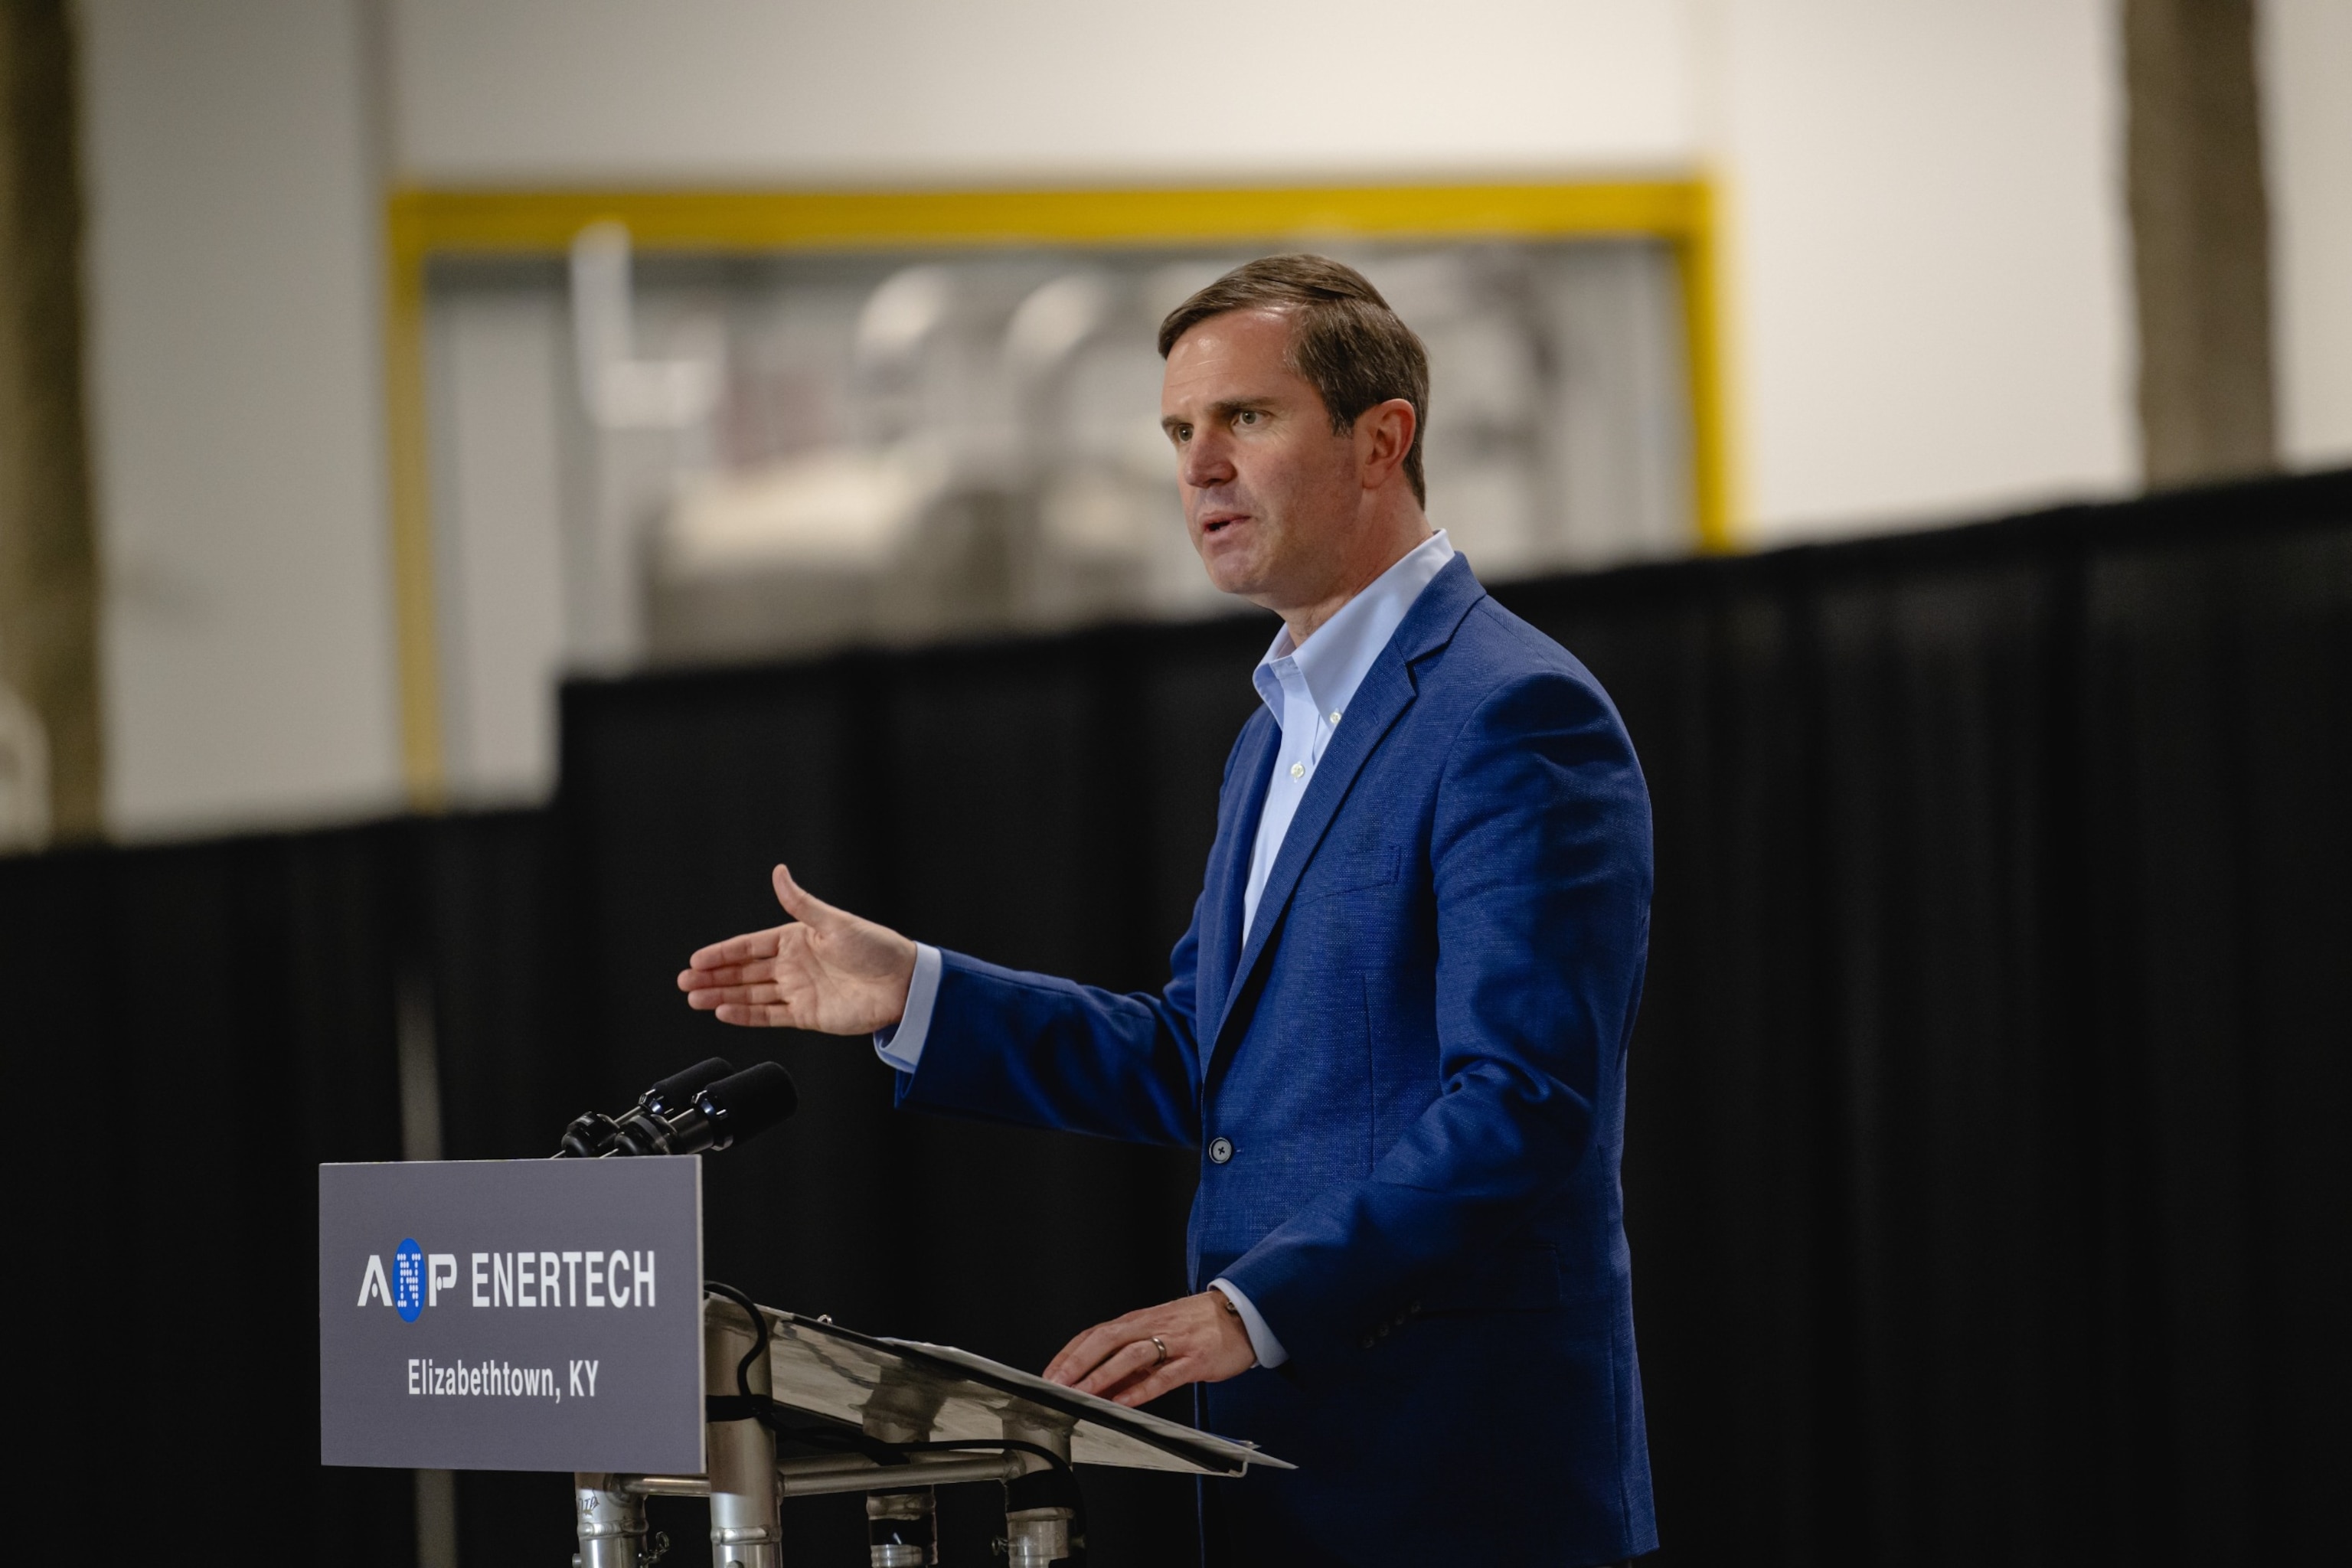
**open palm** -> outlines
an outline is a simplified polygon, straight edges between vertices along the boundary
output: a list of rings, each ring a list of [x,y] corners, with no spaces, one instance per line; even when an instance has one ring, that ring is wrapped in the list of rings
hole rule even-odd
[[[724,1024],[759,1026],[789,1026],[833,1034],[866,1034],[898,1022],[902,1016],[915,964],[916,944],[895,931],[830,906],[797,887],[785,866],[776,866],[772,879],[779,902],[793,920],[780,926],[738,935],[696,951],[677,981],[693,1009],[714,1012]]]

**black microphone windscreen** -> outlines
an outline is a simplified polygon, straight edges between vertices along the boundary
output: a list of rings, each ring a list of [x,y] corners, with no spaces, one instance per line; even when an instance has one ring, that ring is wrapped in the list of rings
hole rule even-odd
[[[656,1082],[641,1097],[640,1104],[656,1115],[669,1115],[691,1102],[701,1089],[734,1073],[732,1064],[725,1058],[713,1057]]]
[[[698,1098],[713,1120],[736,1142],[751,1138],[793,1115],[797,1107],[797,1089],[788,1071],[779,1064],[766,1061],[707,1087]]]

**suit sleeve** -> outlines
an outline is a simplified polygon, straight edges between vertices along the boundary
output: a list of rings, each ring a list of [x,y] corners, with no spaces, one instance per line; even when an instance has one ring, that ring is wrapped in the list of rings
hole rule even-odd
[[[1455,1276],[1510,1237],[1559,1191],[1591,1147],[1603,1083],[1620,1081],[1646,948],[1652,869],[1648,798],[1629,738],[1598,688],[1559,670],[1519,677],[1491,693],[1465,722],[1440,782],[1432,826],[1431,871],[1437,929],[1436,1008],[1441,1093],[1361,1182],[1334,1189],[1291,1217],[1223,1273],[1249,1295],[1293,1355],[1292,1374],[1306,1377],[1351,1350],[1366,1325],[1392,1319],[1432,1283]]]
[[[1050,976],[1008,969],[946,951],[928,1042],[915,1072],[898,1074],[898,1106],[1046,1129],[1087,1132],[1131,1142],[1198,1146],[1200,1128],[1194,998],[1198,913],[1171,955],[1173,979],[1161,993],[1115,993]]]

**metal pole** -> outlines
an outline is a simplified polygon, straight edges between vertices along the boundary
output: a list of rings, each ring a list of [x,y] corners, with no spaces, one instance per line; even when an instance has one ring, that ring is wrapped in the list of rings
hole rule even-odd
[[[918,1478],[925,1487],[1013,1479],[1022,1472],[1018,1459],[1009,1456],[989,1455],[962,1458],[951,1456],[926,1456],[905,1467],[866,1467],[857,1469],[796,1470],[788,1467],[780,1470],[779,1489],[785,1498],[875,1489],[903,1490]]]
[[[869,1568],[929,1568],[937,1563],[934,1490],[929,1486],[908,1489],[868,1492],[866,1501],[869,1546]]]
[[[1047,1568],[1051,1565],[1079,1563],[1084,1561],[1085,1543],[1074,1527],[1077,1512],[1072,1506],[1055,1505],[1009,1508],[1006,1517],[1006,1568]],[[1003,1424],[1005,1437],[1042,1445],[1067,1462],[1070,1450],[1070,1425],[1066,1422],[1046,1425],[1032,1423],[1008,1412]]]
[[[931,1485],[903,1486],[869,1491],[866,1500],[870,1568],[929,1568],[937,1562],[935,1490]],[[929,1438],[941,1402],[941,1392],[929,1382],[908,1379],[898,1369],[891,1369],[869,1398],[863,1412],[866,1435],[879,1441],[895,1444],[917,1443]],[[999,1466],[1000,1473],[1018,1474],[1018,1468]],[[937,1459],[950,1457],[925,1455],[918,1458]]]
[[[706,1444],[710,1498],[710,1533],[713,1568],[781,1568],[781,1536],[774,1437],[766,1425],[756,1418],[711,1423],[707,1429]],[[725,1396],[738,1394],[737,1367],[757,1341],[751,1324],[740,1306],[714,1298],[704,1303],[706,1392]],[[762,1397],[772,1392],[770,1369],[764,1357],[753,1363],[746,1374],[751,1393]]]
[[[1022,1476],[1027,1467],[1021,1456],[991,1452],[971,1454],[929,1454],[915,1456],[906,1465],[884,1467],[857,1456],[828,1456],[782,1460],[776,1468],[779,1497],[787,1498],[882,1489],[906,1489],[914,1483],[925,1486],[1010,1481]],[[711,1489],[705,1476],[651,1475],[614,1477],[614,1483],[636,1496],[708,1498]]]
[[[579,1550],[575,1562],[577,1568],[641,1568],[646,1526],[642,1497],[625,1486],[624,1478],[602,1473],[576,1473],[574,1479]]]

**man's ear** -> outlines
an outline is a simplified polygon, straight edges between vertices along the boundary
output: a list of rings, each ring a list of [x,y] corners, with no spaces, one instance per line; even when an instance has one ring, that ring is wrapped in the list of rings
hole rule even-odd
[[[1410,400],[1395,397],[1367,409],[1357,418],[1355,428],[1360,475],[1366,489],[1379,488],[1402,477],[1402,465],[1412,446],[1417,428],[1417,418]]]

